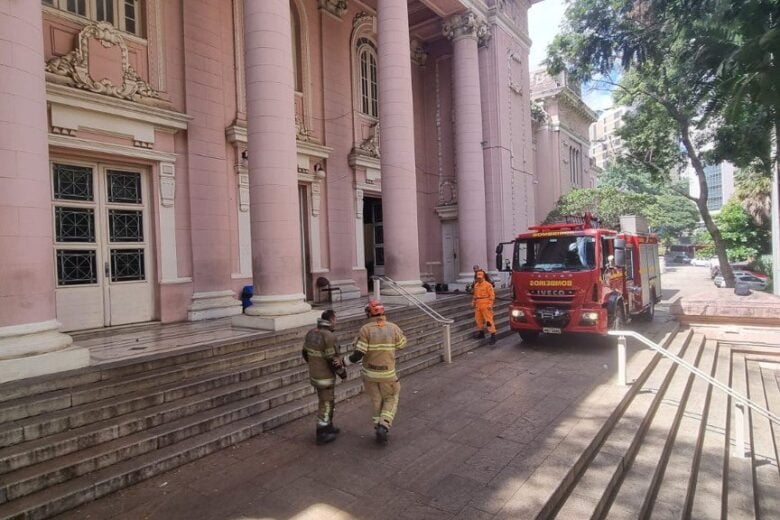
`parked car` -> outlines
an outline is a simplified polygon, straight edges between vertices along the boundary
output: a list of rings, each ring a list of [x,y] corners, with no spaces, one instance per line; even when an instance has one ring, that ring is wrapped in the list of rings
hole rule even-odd
[[[672,257],[672,261],[673,263],[682,264],[690,264],[691,260],[686,253],[677,253]]]
[[[735,279],[736,283],[744,283],[754,290],[766,290],[767,286],[767,282],[752,274],[744,272],[735,272]],[[726,285],[725,280],[723,276],[716,276],[714,279],[714,284],[718,287],[724,288]]]
[[[707,267],[711,266],[711,259],[707,258],[695,258],[690,261],[690,264],[693,266]]]

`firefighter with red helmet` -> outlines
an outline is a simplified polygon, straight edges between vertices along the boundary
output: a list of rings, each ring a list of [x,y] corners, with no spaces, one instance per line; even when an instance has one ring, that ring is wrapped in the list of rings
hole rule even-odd
[[[310,380],[318,395],[318,406],[316,436],[316,444],[324,444],[334,441],[340,430],[333,425],[333,416],[335,409],[335,394],[336,374],[344,380],[347,376],[345,367],[337,352],[337,340],[334,332],[336,317],[334,310],[325,310],[317,321],[317,327],[309,331],[305,337],[302,353],[304,360],[308,363]]]
[[[475,310],[476,331],[475,338],[485,338],[485,328],[491,333],[490,344],[495,344],[496,340],[496,329],[494,320],[493,307],[495,299],[495,292],[492,284],[487,281],[484,271],[480,270],[475,273],[476,281],[473,288],[473,294],[472,305]]]
[[[400,385],[396,372],[395,351],[406,347],[407,340],[398,326],[386,320],[384,306],[379,302],[371,299],[365,310],[370,321],[362,326],[355,341],[355,351],[345,361],[345,365],[362,361],[362,372],[364,387],[372,403],[376,440],[380,443],[386,442],[396,413],[399,399]]]

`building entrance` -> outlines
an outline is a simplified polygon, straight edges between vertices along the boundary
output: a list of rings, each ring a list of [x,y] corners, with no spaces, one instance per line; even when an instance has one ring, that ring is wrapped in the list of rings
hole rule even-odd
[[[151,321],[154,317],[152,234],[148,207],[150,195],[148,185],[148,172],[139,169],[92,163],[80,163],[73,161],[53,161],[52,166],[52,208],[56,288],[56,313],[64,331],[77,330]]]
[[[367,271],[369,290],[371,290],[371,276],[385,274],[384,265],[384,237],[383,226],[382,203],[381,198],[368,197],[364,197],[363,202],[364,206],[363,211],[364,238],[365,256],[365,266]]]

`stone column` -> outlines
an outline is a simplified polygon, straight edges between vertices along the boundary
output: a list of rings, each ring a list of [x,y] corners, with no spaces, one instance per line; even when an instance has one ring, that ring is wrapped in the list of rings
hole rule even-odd
[[[184,70],[186,81],[186,104],[188,114],[194,117],[188,126],[187,161],[190,205],[191,240],[193,269],[193,296],[188,311],[188,319],[192,321],[230,316],[241,314],[242,308],[232,288],[230,253],[230,213],[232,209],[228,197],[229,172],[226,166],[228,159],[225,140],[225,110],[222,89],[225,82],[222,43],[218,27],[215,23],[224,7],[222,0],[202,0],[190,4],[182,10],[184,45]]]
[[[487,270],[486,239],[486,215],[484,158],[482,145],[483,135],[479,69],[478,39],[486,34],[487,25],[472,12],[452,16],[443,26],[443,34],[453,42],[453,102],[455,114],[455,147],[458,190],[458,223],[460,250],[458,284],[466,284],[473,280],[472,266],[477,264]]]
[[[378,34],[379,115],[381,127],[380,139],[381,161],[382,205],[384,220],[384,248],[386,273],[411,293],[423,296],[427,294],[420,281],[414,129],[411,63],[407,0],[379,0],[377,16]],[[384,288],[382,294],[385,301],[406,301],[389,288]]]
[[[0,4],[0,135],[0,261],[0,383],[23,378],[83,367],[89,364],[89,352],[85,349],[73,348],[70,336],[58,332],[55,303],[55,276],[52,233],[51,185],[49,167],[45,81],[41,6],[39,2],[15,1]]]
[[[235,318],[241,325],[276,330],[314,323],[316,315],[306,302],[301,277],[302,272],[300,218],[299,214],[292,46],[289,0],[246,1],[244,18],[248,137],[248,152],[253,279],[255,294],[245,316]]]

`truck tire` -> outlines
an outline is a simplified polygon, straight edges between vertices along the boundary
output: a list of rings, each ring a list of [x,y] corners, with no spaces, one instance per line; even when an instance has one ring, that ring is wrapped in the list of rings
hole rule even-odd
[[[519,331],[519,334],[523,342],[528,343],[532,342],[538,339],[539,333],[539,331]]]

